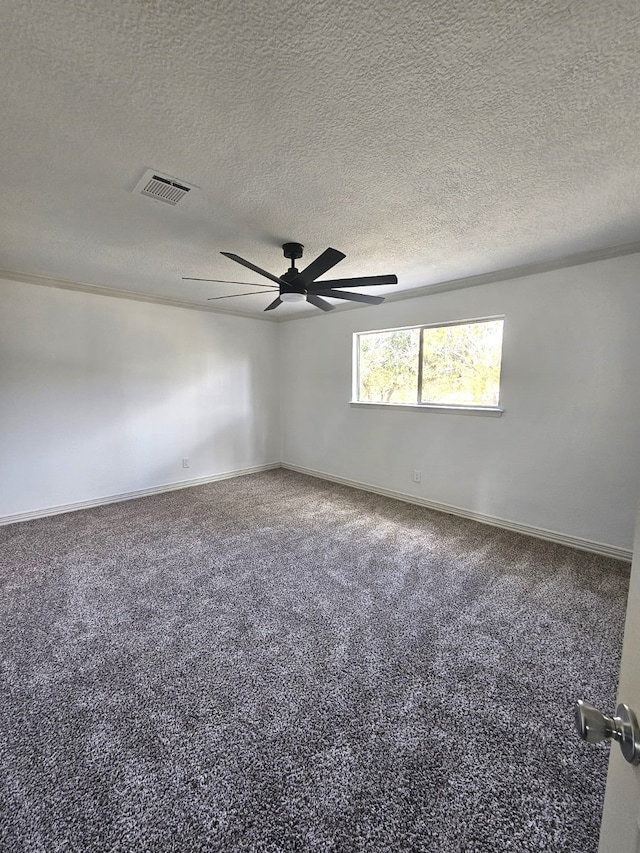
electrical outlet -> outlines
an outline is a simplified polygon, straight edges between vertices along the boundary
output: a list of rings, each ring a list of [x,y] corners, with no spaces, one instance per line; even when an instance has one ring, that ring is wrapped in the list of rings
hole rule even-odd
[[[421,481],[421,471],[417,470],[414,470],[413,475],[413,479],[414,483],[420,483]]]
[[[183,457],[182,460],[182,467],[186,469],[190,467],[190,458],[188,457]]]

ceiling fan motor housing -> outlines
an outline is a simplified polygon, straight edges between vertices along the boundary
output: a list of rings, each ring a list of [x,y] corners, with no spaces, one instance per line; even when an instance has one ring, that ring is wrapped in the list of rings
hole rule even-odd
[[[298,272],[297,267],[293,266],[280,276],[281,279],[288,282],[296,279]],[[281,296],[285,293],[305,294],[305,292],[303,288],[291,285],[286,291],[283,285],[281,285],[280,290]]]
[[[291,260],[295,260],[301,258],[303,254],[304,245],[296,242],[289,242],[282,245],[284,257]]]

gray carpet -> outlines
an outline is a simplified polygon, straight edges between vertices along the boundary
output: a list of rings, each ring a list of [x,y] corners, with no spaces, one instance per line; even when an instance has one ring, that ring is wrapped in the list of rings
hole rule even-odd
[[[0,849],[4,851],[156,853],[167,851],[567,851],[596,852],[608,748],[582,744],[573,731],[572,702],[581,696],[606,709],[613,709],[629,572],[627,565],[284,471],[275,471],[114,505],[0,528],[0,662]]]

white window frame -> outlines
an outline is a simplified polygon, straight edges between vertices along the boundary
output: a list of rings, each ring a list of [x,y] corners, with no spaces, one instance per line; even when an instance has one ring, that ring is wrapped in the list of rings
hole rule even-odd
[[[458,405],[426,403],[419,401],[422,394],[423,330],[428,329],[463,325],[500,320],[505,321],[505,315],[494,315],[467,319],[363,331],[353,333],[352,392],[351,407],[358,408],[386,409],[408,411],[421,411],[494,417],[501,417],[505,410],[502,404],[502,391],[500,387],[499,405],[495,406]],[[360,336],[409,330],[420,329],[418,360],[418,402],[413,404],[359,401],[358,396],[360,384],[359,343]],[[501,382],[502,380],[502,363],[501,365]]]

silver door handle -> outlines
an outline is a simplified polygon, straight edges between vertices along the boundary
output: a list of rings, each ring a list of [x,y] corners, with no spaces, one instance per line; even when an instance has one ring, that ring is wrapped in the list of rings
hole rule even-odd
[[[640,728],[635,714],[626,704],[618,704],[615,717],[610,717],[604,714],[588,703],[582,700],[578,700],[575,707],[575,724],[580,737],[587,742],[594,743],[612,739],[618,741],[624,757],[629,763],[636,765],[640,764]]]

